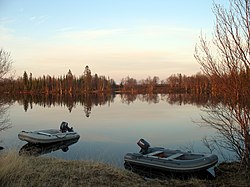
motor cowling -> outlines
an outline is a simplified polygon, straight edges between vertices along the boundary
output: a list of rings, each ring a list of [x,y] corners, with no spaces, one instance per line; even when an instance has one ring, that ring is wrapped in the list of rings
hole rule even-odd
[[[150,144],[145,140],[141,138],[137,143],[137,144],[141,149],[140,153],[144,153],[143,154],[147,153],[150,146]]]
[[[62,131],[63,133],[68,131],[69,132],[73,132],[73,127],[69,128],[71,127],[68,127],[68,123],[66,122],[62,122],[60,126],[61,133]]]

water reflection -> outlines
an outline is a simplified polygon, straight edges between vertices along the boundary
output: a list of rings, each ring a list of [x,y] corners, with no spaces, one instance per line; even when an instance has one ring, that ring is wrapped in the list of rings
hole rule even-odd
[[[5,98],[0,98],[0,132],[5,130],[11,127],[11,125],[9,117],[7,113],[9,106],[14,102],[9,101],[9,99],[6,100]]]
[[[19,152],[20,155],[36,156],[40,156],[41,155],[50,153],[55,151],[62,150],[63,152],[67,152],[69,150],[69,146],[70,146],[78,142],[79,138],[75,138],[77,139],[72,139],[67,141],[57,142],[59,143],[47,144],[34,144],[28,143],[26,144],[22,147],[21,148]]]
[[[9,117],[7,113],[8,110],[10,105],[13,104],[13,101],[9,101],[11,100],[8,98],[7,99],[0,97],[0,132],[5,130],[11,128],[11,125]],[[2,150],[5,148],[1,146],[0,145],[0,150]],[[2,141],[0,138],[0,143],[2,143]]]
[[[76,108],[77,103],[83,106],[83,111],[86,117],[90,116],[92,108],[95,106],[99,106],[108,104],[109,106],[113,103],[115,98],[118,94],[91,93],[93,94],[72,95],[74,94],[63,95],[57,94],[43,94],[39,95],[25,94],[20,94],[7,97],[13,99],[11,100],[16,101],[20,104],[23,105],[24,111],[28,111],[28,110],[33,108],[33,105],[37,105],[45,107],[62,106],[66,106],[71,113],[74,108]],[[156,104],[161,101],[165,101],[172,105],[178,105],[193,104],[199,106],[203,106],[208,103],[212,99],[207,95],[202,95],[180,94],[119,94],[121,99],[121,103],[127,104],[129,105],[137,100],[151,104],[152,103]]]
[[[86,117],[90,117],[91,109],[93,106],[104,105],[107,103],[111,103],[114,101],[115,95],[116,94],[89,94],[75,95],[67,94],[69,95],[51,94],[32,95],[30,94],[19,94],[17,95],[13,95],[12,97],[14,101],[18,101],[19,104],[23,105],[25,111],[26,111],[33,108],[33,105],[37,105],[46,107],[61,106],[65,106],[68,108],[69,112],[72,112],[73,108],[75,108],[77,103],[78,103],[83,106]]]
[[[7,116],[6,118],[6,113],[7,109],[5,105],[0,101],[0,132],[5,130],[11,127],[9,122],[9,118]],[[0,148],[0,150],[3,150],[4,149],[1,145]],[[2,143],[1,139],[0,138],[0,143]]]

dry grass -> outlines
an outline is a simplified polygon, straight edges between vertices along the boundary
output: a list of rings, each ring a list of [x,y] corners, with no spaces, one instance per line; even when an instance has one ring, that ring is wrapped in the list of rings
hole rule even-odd
[[[52,158],[42,157],[28,157],[20,156],[15,152],[10,152],[6,154],[0,155],[0,185],[8,187],[9,186],[51,186],[55,187],[72,186],[150,186],[152,182],[143,180],[142,178],[137,175],[133,173],[128,171],[115,168],[111,166],[100,163],[85,161],[69,161],[56,159]],[[160,186],[160,182],[153,181],[156,186]]]
[[[218,170],[220,175],[217,179],[211,181],[195,179],[190,179],[186,181],[173,179],[164,181],[155,179],[153,180],[145,180],[138,175],[129,171],[112,167],[112,166],[100,163],[87,161],[69,161],[52,158],[42,157],[30,157],[20,156],[14,151],[3,154],[0,154],[0,186],[10,187],[19,186],[37,186],[35,187],[44,186],[62,187],[75,186],[139,186],[198,186],[238,186],[249,186],[248,182],[249,180],[249,174],[242,175],[239,170],[235,170],[235,168],[229,168],[223,167]],[[235,177],[236,171],[240,174],[242,178]]]
[[[220,166],[216,168],[217,179],[213,182],[218,186],[226,186],[224,187],[233,186],[231,187],[237,186],[242,187],[247,186],[249,187],[250,185],[250,174],[249,169],[247,172],[245,165],[241,165],[241,164],[237,162],[233,162],[231,163],[223,163],[219,165]]]

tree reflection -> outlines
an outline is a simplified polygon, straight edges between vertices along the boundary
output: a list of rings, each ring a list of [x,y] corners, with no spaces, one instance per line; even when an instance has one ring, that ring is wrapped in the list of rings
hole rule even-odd
[[[159,103],[160,99],[159,94],[142,94],[141,96],[140,94],[138,98],[140,98],[138,99],[144,102],[148,102],[149,104],[153,103],[156,104],[154,103]]]
[[[92,103],[92,98],[90,94],[85,94],[84,97],[84,101],[86,101],[82,103],[84,103],[84,110],[86,117],[89,117],[91,112],[91,108],[93,104],[92,105],[93,101]],[[96,99],[96,97],[92,97],[95,99]]]
[[[16,94],[18,95],[14,95],[10,96],[6,94],[5,99],[10,98],[14,101],[18,102],[19,104],[23,106],[25,112],[26,112],[30,109],[32,109],[34,105],[36,105],[49,108],[54,106],[58,106],[65,107],[71,112],[76,106],[76,104],[80,104],[85,109],[83,109],[86,116],[87,117],[89,117],[91,112],[91,108],[94,106],[109,104],[110,106],[110,103],[114,102],[115,94],[85,94],[79,95],[67,94],[63,95],[59,94],[40,94],[35,95],[29,94]]]
[[[91,93],[93,94],[83,94],[79,95],[67,94],[63,95],[61,94],[43,94],[39,95],[25,94],[19,94],[10,96],[6,95],[4,99],[7,101],[10,97],[13,103],[15,101],[24,106],[23,107],[25,112],[32,108],[36,105],[49,108],[54,106],[58,106],[65,107],[71,112],[77,105],[83,106],[83,111],[86,117],[89,117],[91,113],[92,107],[104,105],[108,104],[109,106],[113,103],[115,98],[118,94]],[[206,95],[200,96],[188,94],[123,94],[119,95],[121,99],[120,102],[129,105],[137,100],[142,102],[146,102],[150,104],[153,103],[155,104],[161,102],[159,101],[164,101],[172,105],[178,105],[193,104],[199,106],[205,106],[208,102],[212,103],[212,98]]]
[[[129,93],[127,94],[121,94],[121,102],[124,103],[128,104],[129,106],[129,104],[134,102],[137,98],[137,94],[133,94]]]
[[[0,99],[0,132],[5,130],[11,127],[10,119],[9,118],[7,114],[7,111],[9,107],[11,104],[10,102],[6,101],[5,101],[2,99]]]
[[[166,100],[169,104],[173,105],[177,105],[194,104],[199,107],[204,106],[209,102],[213,102],[218,103],[217,99],[216,98],[212,98],[210,95],[206,95],[188,94],[166,94],[168,95],[163,95],[161,99],[164,100]]]

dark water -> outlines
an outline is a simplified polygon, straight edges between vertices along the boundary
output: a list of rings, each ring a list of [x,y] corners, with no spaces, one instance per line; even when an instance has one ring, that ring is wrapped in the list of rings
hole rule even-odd
[[[128,152],[138,152],[139,148],[136,143],[140,138],[144,138],[153,146],[160,146],[175,149],[188,150],[202,152],[210,152],[203,144],[201,140],[205,137],[209,137],[215,133],[213,129],[201,127],[193,121],[200,121],[200,115],[204,115],[200,109],[207,102],[206,98],[201,99],[196,97],[177,95],[116,95],[88,96],[79,96],[74,98],[70,96],[64,98],[56,96],[39,97],[29,96],[20,96],[12,100],[12,104],[7,112],[12,125],[13,126],[5,131],[0,132],[0,146],[4,147],[4,150],[14,149],[19,151],[27,143],[18,139],[17,134],[24,129],[29,131],[42,129],[59,128],[61,121],[67,121],[81,136],[79,140],[66,146],[60,145],[59,146],[42,150],[38,148],[37,155],[50,156],[72,160],[93,160],[111,164],[119,167],[123,167],[123,156]]]

